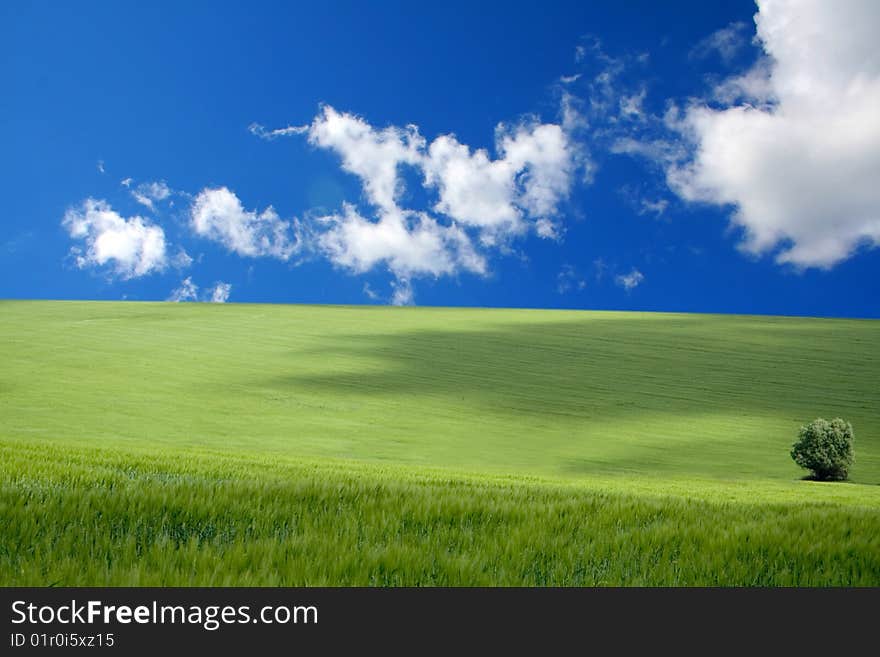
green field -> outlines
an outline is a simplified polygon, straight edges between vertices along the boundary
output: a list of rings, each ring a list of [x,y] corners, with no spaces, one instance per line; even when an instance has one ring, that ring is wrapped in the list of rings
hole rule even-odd
[[[21,585],[880,585],[880,321],[677,314],[422,308],[3,301],[0,312],[0,584]],[[856,464],[847,483],[808,482],[787,454],[799,426],[817,416],[848,418],[856,429]]]

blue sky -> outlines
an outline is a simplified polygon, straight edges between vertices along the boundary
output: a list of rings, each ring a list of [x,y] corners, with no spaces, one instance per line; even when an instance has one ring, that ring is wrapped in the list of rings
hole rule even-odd
[[[5,200],[0,222],[0,297],[306,303],[413,303],[419,305],[571,308],[880,317],[880,113],[880,59],[871,30],[880,19],[877,2],[765,2],[491,3],[251,3],[7,2],[0,7],[0,170]]]

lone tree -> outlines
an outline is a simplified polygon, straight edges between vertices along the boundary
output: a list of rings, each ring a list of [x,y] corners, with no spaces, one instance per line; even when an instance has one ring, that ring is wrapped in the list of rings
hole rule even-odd
[[[840,418],[829,421],[821,417],[800,428],[799,435],[791,450],[791,456],[798,465],[812,471],[815,479],[824,481],[833,480],[845,480],[854,459],[853,450],[854,432],[850,423]]]

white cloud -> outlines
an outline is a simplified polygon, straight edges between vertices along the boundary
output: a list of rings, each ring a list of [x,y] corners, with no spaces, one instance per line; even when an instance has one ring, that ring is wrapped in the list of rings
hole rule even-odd
[[[177,269],[186,269],[192,264],[193,258],[182,248],[180,248],[177,254],[169,258],[168,261],[171,266]]]
[[[224,303],[227,301],[231,291],[231,284],[220,281],[207,290],[205,294],[200,294],[198,285],[193,282],[192,277],[186,277],[177,288],[173,289],[167,300],[173,302],[199,302]]]
[[[401,166],[409,165],[422,172],[426,188],[437,190],[439,198],[431,209],[445,215],[466,226],[477,228],[484,243],[493,244],[501,237],[522,234],[527,229],[523,218],[545,218],[556,213],[558,204],[568,195],[576,162],[574,149],[561,125],[529,122],[510,127],[498,125],[495,138],[498,159],[492,159],[485,149],[472,150],[453,135],[440,135],[429,146],[413,124],[403,128],[391,126],[378,130],[359,117],[325,106],[309,127],[309,140],[312,144],[338,153],[342,160],[342,168],[360,178],[367,198],[380,214],[401,212],[397,202],[403,189]]]
[[[368,282],[365,282],[363,286],[363,292],[369,299],[374,301],[379,299],[379,294],[372,289]]]
[[[168,263],[164,230],[160,227],[139,216],[124,218],[112,209],[106,201],[88,198],[79,207],[68,209],[61,223],[72,238],[84,242],[85,250],[75,246],[71,251],[79,268],[110,266],[115,274],[125,279],[135,278],[163,270]]]
[[[437,276],[454,273],[460,269],[483,275],[487,269],[484,257],[475,251],[466,234],[457,225],[444,226],[422,213],[395,211],[384,214],[376,221],[365,219],[352,204],[345,204],[341,215],[331,215],[320,220],[328,226],[317,239],[319,247],[333,263],[357,273],[363,273],[382,263],[399,278],[426,275]]]
[[[210,291],[210,302],[215,303],[225,303],[228,299],[233,285],[221,281],[216,283],[214,287]]]
[[[880,50],[877,46],[877,27],[880,23],[880,4],[874,0],[850,0],[832,3],[821,0],[760,0],[756,17],[757,37],[767,57],[751,71],[719,86],[715,98],[741,98],[739,103],[719,109],[696,103],[687,108],[677,127],[693,144],[693,159],[667,167],[670,186],[686,200],[733,206],[732,222],[744,231],[743,250],[757,255],[775,251],[775,261],[802,267],[829,268],[847,258],[861,245],[880,246],[880,75]]]
[[[661,198],[655,201],[644,199],[640,199],[640,206],[638,212],[639,215],[654,214],[657,218],[663,215],[668,207],[669,201]]]
[[[723,62],[728,63],[740,52],[747,42],[746,36],[747,24],[742,22],[735,22],[714,32],[700,41],[690,52],[691,58],[704,58],[717,51]]]
[[[515,172],[510,163],[503,160],[491,160],[484,148],[472,152],[468,146],[461,144],[453,135],[439,136],[431,145],[424,165],[426,184],[438,188],[439,198],[433,209],[467,225],[481,228],[484,243],[493,243],[499,234],[522,234],[525,230],[520,211],[515,207]]]
[[[545,218],[541,218],[536,221],[536,234],[543,239],[548,239],[558,241],[562,240],[562,229],[560,225],[549,219]]]
[[[97,169],[99,173],[103,174],[105,173],[105,169],[104,162],[103,160],[99,160],[97,163]]]
[[[399,287],[393,296],[404,299],[414,277],[452,275],[465,271],[483,275],[488,271],[486,249],[496,245],[506,249],[506,242],[531,230],[541,237],[559,240],[563,232],[557,208],[569,194],[575,170],[586,162],[570,138],[575,121],[561,125],[529,119],[511,126],[499,124],[495,132],[495,159],[484,149],[472,149],[451,134],[439,136],[429,144],[414,125],[375,128],[362,118],[324,105],[306,130],[311,145],[338,153],[342,169],[358,177],[370,209],[366,212],[347,202],[340,212],[319,218],[308,226],[314,233],[308,245],[338,265],[358,274],[382,265],[395,275]],[[403,166],[421,174],[422,186],[437,195],[421,207],[403,208]],[[267,129],[253,125],[251,131],[261,137],[301,134],[306,128]]]
[[[775,101],[773,97],[774,93],[771,80],[772,64],[770,58],[764,57],[757,61],[752,67],[742,74],[732,76],[722,81],[713,88],[711,92],[713,100],[726,105],[741,103],[754,107],[771,110]],[[681,117],[675,117],[678,122]]]
[[[580,63],[582,71],[578,79],[557,88],[561,97],[562,129],[568,136],[578,167],[584,171],[584,182],[591,183],[598,168],[596,161],[591,157],[588,148],[594,152],[607,151],[645,155],[646,142],[656,139],[657,126],[662,124],[646,105],[649,88],[643,73],[650,59],[647,53],[628,52],[618,56],[609,55],[603,48],[601,41],[595,38],[585,38]],[[656,150],[658,145],[653,145],[649,150]]]
[[[414,293],[409,278],[400,278],[392,282],[393,293],[391,300],[391,304],[396,306],[415,305]]]
[[[647,93],[647,89],[643,87],[639,92],[631,95],[624,95],[620,98],[619,107],[620,115],[625,118],[640,120],[644,120],[644,113],[643,104]]]
[[[306,133],[310,130],[308,125],[302,126],[288,126],[284,128],[269,130],[257,123],[252,123],[248,128],[249,132],[263,139],[271,141],[279,137],[282,137]]]
[[[299,248],[296,238],[291,236],[291,222],[283,221],[271,206],[260,212],[245,210],[241,202],[235,194],[225,187],[205,189],[197,195],[192,205],[190,213],[191,227],[196,234],[219,243],[230,251],[242,256],[253,257],[272,257],[287,261]]]
[[[628,136],[616,138],[610,146],[610,152],[617,154],[625,154],[642,157],[662,165],[670,165],[678,161],[687,154],[687,150],[680,144],[664,138],[644,139],[636,139]]]
[[[171,195],[172,191],[164,181],[144,183],[137,186],[131,193],[134,199],[139,203],[151,209],[154,209],[154,201],[161,201],[166,199]],[[122,183],[127,187],[132,183],[130,178]]]
[[[567,197],[571,186],[573,170],[575,166],[575,148],[560,125],[535,123],[521,124],[512,130],[502,125],[496,130],[496,146],[502,161],[508,162],[515,172],[517,187],[516,203],[525,210],[530,217],[545,218],[556,214],[559,203]]]
[[[575,134],[584,130],[589,127],[589,122],[584,114],[582,110],[583,102],[580,98],[564,89],[560,93],[560,112],[562,119],[561,124],[564,132],[572,138]],[[585,151],[584,144],[580,142],[578,152],[582,155]]]
[[[349,113],[341,113],[329,106],[324,106],[321,113],[315,118],[308,130],[309,140],[313,145],[334,151],[341,156],[343,169],[359,177],[370,202],[384,211],[395,210],[396,198],[401,188],[398,172],[402,164],[418,165],[421,160],[421,151],[424,147],[424,139],[419,135],[416,127],[411,125],[404,128],[388,127],[378,131],[362,119]]]
[[[198,301],[198,286],[193,282],[191,277],[187,277],[181,282],[180,286],[174,289],[167,300],[173,302],[177,302]]]
[[[133,178],[129,177],[126,178],[121,180],[120,183],[123,187],[129,188],[133,182]]]
[[[643,65],[647,60],[641,56],[630,54],[618,57],[612,56],[606,53],[600,40],[592,37],[589,41],[589,46],[581,60],[585,71],[585,84],[586,98],[590,113],[597,123],[615,122],[623,106],[621,102],[627,91],[631,91],[632,100],[628,107],[633,107],[632,102],[642,102],[637,100],[640,90],[634,91],[626,87],[621,76],[634,65]]]
[[[644,280],[644,276],[641,272],[634,268],[627,274],[615,276],[615,281],[617,285],[624,288],[628,292],[638,286]]]
[[[580,292],[586,288],[586,280],[580,276],[576,269],[571,264],[564,264],[557,276],[557,291],[560,295],[565,294],[573,290]]]

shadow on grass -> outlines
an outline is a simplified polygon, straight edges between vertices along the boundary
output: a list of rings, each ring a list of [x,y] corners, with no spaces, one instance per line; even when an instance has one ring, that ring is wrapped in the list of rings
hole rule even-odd
[[[445,329],[408,327],[406,331],[325,336],[320,346],[306,353],[319,355],[327,365],[320,373],[296,373],[259,381],[260,386],[275,389],[304,387],[344,395],[391,395],[404,400],[414,396],[437,396],[478,408],[482,412],[595,420],[661,414],[723,413],[736,415],[773,414],[798,422],[820,413],[859,415],[858,410],[880,405],[878,357],[880,332],[860,327],[832,325],[814,320],[760,320],[734,317],[668,316],[639,319],[595,316],[585,320],[499,324],[472,327],[459,325]],[[368,370],[352,371],[351,362],[374,363]],[[304,352],[291,353],[294,362]]]
[[[819,483],[838,484],[848,484],[857,483],[848,478],[821,478],[815,475],[805,475],[800,478],[800,481],[807,481]]]

